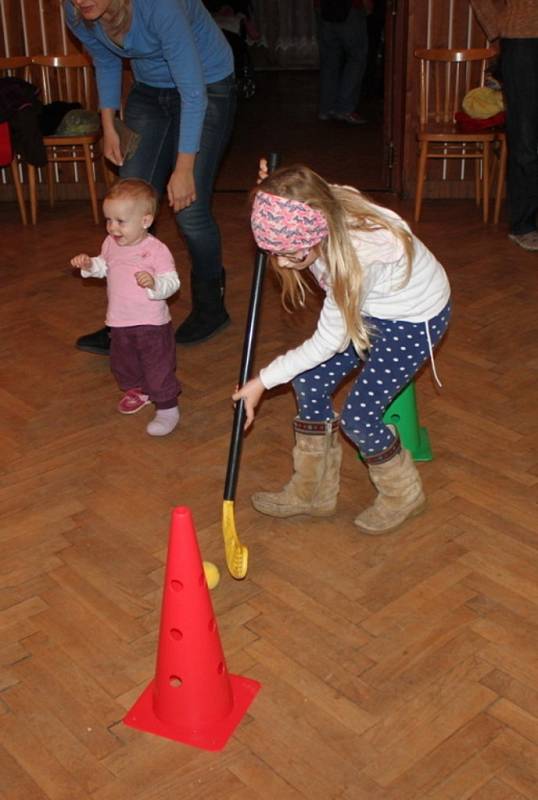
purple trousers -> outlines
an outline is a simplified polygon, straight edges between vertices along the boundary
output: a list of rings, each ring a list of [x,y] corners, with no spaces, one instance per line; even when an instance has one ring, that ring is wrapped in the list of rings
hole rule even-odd
[[[127,327],[112,327],[110,331],[111,339],[110,364],[112,372],[120,387],[124,391],[136,388],[147,394],[157,409],[168,409],[177,405],[177,398],[182,389],[176,377],[176,346],[173,326],[170,322],[164,325],[142,325]]]

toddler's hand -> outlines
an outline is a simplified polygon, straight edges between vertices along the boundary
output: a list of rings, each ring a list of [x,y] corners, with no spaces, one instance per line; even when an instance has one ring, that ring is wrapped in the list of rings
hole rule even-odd
[[[85,270],[89,270],[91,266],[91,258],[86,254],[79,254],[71,259],[70,263],[74,267],[78,269]]]
[[[146,271],[141,271],[134,274],[138,285],[143,288],[153,289],[155,285],[154,278],[152,274]]]

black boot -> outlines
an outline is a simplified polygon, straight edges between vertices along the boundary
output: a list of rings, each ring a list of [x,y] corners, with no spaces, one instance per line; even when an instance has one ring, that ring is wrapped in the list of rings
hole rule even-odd
[[[95,332],[79,337],[76,341],[76,347],[79,349],[84,351],[101,355],[109,355],[110,351],[110,329],[106,327]]]
[[[208,280],[199,280],[191,273],[192,312],[176,330],[175,338],[178,344],[187,345],[193,345],[205,341],[229,324],[230,318],[224,306],[225,273],[223,269],[221,276]]]

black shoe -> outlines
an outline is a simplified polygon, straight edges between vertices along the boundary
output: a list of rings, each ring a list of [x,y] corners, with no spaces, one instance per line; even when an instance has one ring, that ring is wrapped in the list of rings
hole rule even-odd
[[[110,337],[109,328],[105,327],[97,331],[80,337],[76,342],[76,347],[83,351],[101,355],[109,355],[110,351]]]
[[[176,331],[175,338],[177,343],[185,346],[198,344],[207,340],[216,334],[230,323],[230,318],[224,306],[224,270],[220,277],[207,281],[201,281],[191,276],[192,306],[192,311]]]

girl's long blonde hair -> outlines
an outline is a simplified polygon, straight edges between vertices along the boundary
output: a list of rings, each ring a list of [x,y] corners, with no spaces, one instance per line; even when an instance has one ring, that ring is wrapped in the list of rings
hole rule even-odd
[[[121,33],[125,33],[129,29],[132,9],[131,0],[112,0],[109,7],[110,19],[107,20],[106,29],[107,33],[113,38]],[[75,14],[77,21],[83,21],[86,26],[92,27],[93,21],[83,20],[77,7],[74,6]]]
[[[258,190],[305,203],[325,215],[330,233],[318,248],[327,265],[335,301],[345,320],[347,336],[359,354],[371,347],[369,331],[360,311],[362,287],[362,270],[359,258],[351,240],[350,233],[355,232],[385,229],[399,239],[404,249],[407,261],[407,268],[404,283],[408,280],[411,268],[413,247],[411,234],[401,225],[381,213],[377,206],[356,190],[349,187],[330,185],[316,173],[304,165],[294,165],[276,170],[252,191],[251,200]],[[302,270],[279,267],[275,256],[270,259],[281,282],[283,306],[289,309],[288,303],[295,307],[304,305],[306,294],[309,290],[305,275]]]

